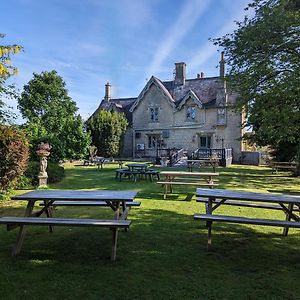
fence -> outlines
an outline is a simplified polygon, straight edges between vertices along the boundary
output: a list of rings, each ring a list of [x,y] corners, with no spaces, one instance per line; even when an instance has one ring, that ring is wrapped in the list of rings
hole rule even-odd
[[[214,149],[213,148],[209,149],[200,149],[201,148],[198,149],[192,153],[191,157],[188,158],[193,159],[210,158],[214,157],[215,158],[219,158],[219,162],[221,166],[228,166],[232,164],[232,148],[228,148]]]

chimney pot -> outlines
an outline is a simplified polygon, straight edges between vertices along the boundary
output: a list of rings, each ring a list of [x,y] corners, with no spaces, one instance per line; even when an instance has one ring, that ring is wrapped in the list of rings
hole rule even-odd
[[[203,72],[199,73],[201,74],[201,78],[204,78],[204,73]]]

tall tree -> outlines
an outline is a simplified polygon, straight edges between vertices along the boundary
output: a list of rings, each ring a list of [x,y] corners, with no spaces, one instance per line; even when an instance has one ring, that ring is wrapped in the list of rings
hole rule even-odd
[[[18,53],[22,50],[22,46],[18,45],[0,45],[0,97],[15,97],[16,95],[14,87],[12,85],[6,86],[5,82],[9,77],[17,73],[17,69],[11,65],[11,55]],[[6,123],[8,121],[14,116],[10,109],[1,98],[0,101],[0,124]],[[0,33],[0,38],[4,38],[6,36]]]
[[[225,57],[229,67],[228,80],[232,86],[239,94],[238,109],[246,109],[248,114],[247,125],[252,126],[254,134],[251,139],[259,145],[269,145],[284,154],[283,149],[290,148],[281,159],[291,159],[300,154],[300,86],[299,82],[300,74],[300,4],[298,0],[253,0],[245,10],[254,9],[254,14],[253,18],[245,17],[244,22],[237,22],[238,28],[233,33],[214,40],[215,44],[224,48]]]
[[[18,101],[18,107],[22,114],[23,118],[27,120],[26,126],[32,145],[31,158],[35,157],[34,152],[36,144],[42,141],[48,141],[53,147],[50,159],[55,160],[77,158],[81,158],[87,154],[90,139],[88,134],[84,131],[82,118],[76,114],[78,109],[75,102],[68,96],[68,92],[65,86],[63,79],[54,70],[50,72],[43,72],[40,74],[33,74],[33,79],[26,85]]]
[[[86,123],[88,132],[90,132],[92,140],[92,144],[96,146],[98,150],[98,154],[102,156],[109,157],[114,157],[120,155],[122,148],[122,139],[127,127],[128,123],[123,113],[112,112],[103,110],[101,110],[97,115],[93,117]]]

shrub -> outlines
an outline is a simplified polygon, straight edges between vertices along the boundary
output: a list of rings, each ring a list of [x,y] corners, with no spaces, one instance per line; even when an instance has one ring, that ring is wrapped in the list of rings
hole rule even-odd
[[[64,177],[65,176],[64,169],[63,167],[58,165],[54,163],[48,162],[47,172],[48,176],[48,183],[55,183],[61,181]],[[33,161],[29,162],[27,170],[26,170],[24,175],[30,180],[30,184],[34,186],[38,186],[38,175],[40,170],[39,165],[41,164],[37,161]]]
[[[23,131],[13,126],[0,125],[0,158],[1,156],[0,165],[0,191],[4,192],[16,186],[20,178],[26,169],[28,161],[29,155],[29,148],[28,141]]]

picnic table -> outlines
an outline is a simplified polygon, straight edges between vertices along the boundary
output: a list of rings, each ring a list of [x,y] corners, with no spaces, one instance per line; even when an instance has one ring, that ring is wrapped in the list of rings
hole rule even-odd
[[[160,172],[160,174],[165,176],[165,180],[156,182],[164,187],[164,198],[165,200],[169,190],[170,193],[174,192],[173,191],[173,185],[181,185],[204,186],[209,187],[211,188],[217,185],[219,185],[215,183],[219,180],[215,180],[212,178],[219,176],[219,173],[201,172],[195,172],[175,171],[164,171]]]
[[[130,164],[126,164],[127,168],[128,169],[123,168],[117,169],[116,172],[116,178],[120,178],[118,179],[121,180],[123,175],[126,176],[136,182],[138,178],[145,178],[149,176],[151,182],[153,180],[153,176],[156,176],[158,180],[159,178],[159,172],[153,168],[149,168],[149,164],[147,163],[128,163]]]
[[[213,168],[213,172],[215,172],[217,167],[219,166],[219,159],[217,158],[203,158],[201,159],[188,159],[187,162],[187,166],[189,171],[192,172],[194,167],[197,166],[200,168],[200,167],[205,166],[210,166]]]
[[[107,190],[103,191],[62,190],[36,190],[10,198],[16,201],[27,201],[28,203],[25,212],[24,217],[4,217],[0,218],[0,224],[7,224],[9,229],[20,227],[18,236],[12,254],[16,255],[20,253],[25,234],[26,225],[48,225],[51,233],[53,230],[53,226],[89,226],[104,227],[112,229],[113,238],[111,256],[111,260],[115,260],[116,256],[118,228],[128,228],[132,222],[127,219],[130,203],[132,203],[137,193],[134,191],[111,191]],[[93,205],[110,207],[113,211],[114,215],[112,219],[107,219],[57,218],[53,218],[53,212],[52,207],[60,204],[83,205],[88,204]],[[38,206],[39,209],[35,212],[33,212],[36,202],[42,202],[42,207]],[[39,217],[45,213],[47,218]]]
[[[269,226],[284,227],[283,233],[286,237],[289,227],[300,228],[300,217],[294,213],[299,212],[300,206],[300,196],[296,196],[280,194],[248,192],[232,190],[214,189],[209,189],[197,188],[196,193],[198,203],[203,201],[206,205],[206,214],[194,214],[194,220],[205,220],[208,230],[208,241],[207,248],[211,249],[211,244],[212,224],[214,221],[219,222],[223,222]],[[219,207],[225,204],[230,205],[250,207],[262,209],[274,209],[283,211],[285,215],[285,220],[272,219],[250,218],[243,216],[217,215],[212,213]]]
[[[294,162],[277,162],[273,161],[269,163],[272,168],[272,173],[277,173],[278,170],[293,171],[295,171],[297,167],[298,163]]]

